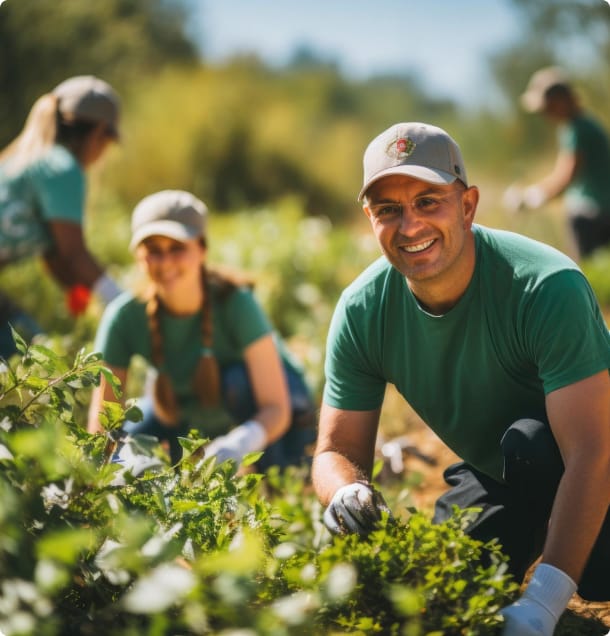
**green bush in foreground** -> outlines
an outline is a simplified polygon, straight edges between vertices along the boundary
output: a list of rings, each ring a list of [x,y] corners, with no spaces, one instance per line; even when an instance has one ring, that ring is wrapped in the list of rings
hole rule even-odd
[[[516,586],[505,573],[499,546],[479,544],[464,535],[461,528],[467,513],[457,514],[451,522],[435,526],[422,514],[413,510],[407,522],[385,519],[367,541],[355,537],[331,538],[320,522],[321,510],[307,481],[307,467],[280,472],[238,474],[232,462],[216,465],[215,459],[201,460],[199,450],[204,441],[194,434],[183,440],[184,456],[181,464],[136,478],[125,472],[121,485],[114,485],[120,466],[110,462],[113,446],[111,437],[89,435],[74,419],[74,411],[101,373],[115,383],[96,355],[79,352],[72,367],[42,345],[27,345],[17,337],[21,354],[0,368],[0,631],[7,636],[34,634],[38,636],[105,635],[109,636],[222,634],[227,635],[393,634],[411,636],[497,634],[501,620],[496,612],[516,594]],[[124,413],[108,405],[104,420],[109,431],[120,426]],[[478,565],[483,550],[489,553],[492,566]],[[141,438],[142,453],[160,452]],[[257,461],[254,454],[245,463]]]

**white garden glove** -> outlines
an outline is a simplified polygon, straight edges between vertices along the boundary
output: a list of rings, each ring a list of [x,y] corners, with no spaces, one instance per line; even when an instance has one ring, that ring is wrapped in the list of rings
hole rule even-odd
[[[532,209],[536,209],[542,206],[548,198],[544,190],[539,186],[534,184],[524,188],[515,184],[513,184],[506,189],[502,197],[502,204],[505,209],[512,213],[517,213],[525,208]]]
[[[556,625],[568,602],[578,587],[569,576],[559,569],[547,564],[542,563],[537,566],[527,587],[521,598],[511,605],[500,611],[506,621],[502,636],[552,636]]]
[[[339,534],[356,533],[362,536],[367,535],[381,518],[381,512],[392,514],[381,494],[366,482],[358,481],[339,488],[335,493],[323,516],[323,520],[325,525],[332,534]]]
[[[204,459],[215,456],[218,464],[230,459],[236,461],[239,465],[246,454],[261,451],[266,447],[267,437],[265,429],[260,423],[255,420],[250,420],[238,426],[225,435],[214,438],[205,448]]]
[[[111,461],[121,465],[122,469],[116,472],[111,484],[114,486],[121,486],[126,485],[125,473],[129,472],[134,477],[139,477],[148,471],[157,472],[164,470],[165,466],[161,459],[153,455],[149,455],[142,453],[136,442],[128,436],[122,440],[122,446]]]
[[[514,214],[522,210],[524,206],[523,193],[523,188],[517,185],[513,184],[504,191],[502,198],[502,205],[507,211]]]
[[[547,196],[544,190],[539,186],[534,184],[527,187],[523,190],[523,203],[527,208],[536,209],[542,206],[547,201]]]

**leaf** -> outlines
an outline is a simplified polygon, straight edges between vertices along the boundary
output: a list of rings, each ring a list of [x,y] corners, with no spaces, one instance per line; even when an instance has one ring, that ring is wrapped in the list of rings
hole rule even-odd
[[[14,459],[14,456],[6,446],[2,444],[0,444],[0,461],[9,460],[9,461]]]
[[[124,415],[124,419],[134,422],[140,422],[143,418],[143,414],[142,410],[138,407],[133,405],[125,410]]]
[[[25,387],[35,392],[43,391],[48,385],[48,381],[45,379],[31,375],[23,383]]]
[[[147,575],[139,579],[125,596],[123,600],[123,604],[127,611],[137,614],[153,614],[163,612],[185,597],[196,586],[196,579],[192,572],[174,563],[169,563],[158,566]]]
[[[242,458],[241,465],[245,466],[249,466],[255,463],[263,456],[264,452],[260,451],[261,452],[256,452],[248,453]]]
[[[121,383],[119,379],[106,367],[101,366],[98,371],[103,375],[107,383],[112,387],[113,393],[116,398],[120,398],[122,394]]]
[[[68,372],[68,366],[65,361],[52,350],[40,344],[32,344],[29,348],[28,355],[47,370],[51,372],[55,370],[61,374]]]
[[[92,549],[95,542],[95,533],[93,529],[82,528],[80,529],[73,529],[63,530],[47,533],[40,538],[36,546],[37,555],[39,559],[48,559],[68,565],[73,565],[81,553]]]
[[[9,323],[11,334],[15,343],[17,349],[20,354],[25,355],[27,351],[27,345],[25,341],[14,329]]]

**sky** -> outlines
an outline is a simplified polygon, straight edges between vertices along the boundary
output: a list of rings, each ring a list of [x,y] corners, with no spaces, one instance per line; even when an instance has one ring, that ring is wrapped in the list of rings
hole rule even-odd
[[[363,79],[379,73],[414,74],[428,94],[452,99],[465,106],[476,106],[482,94],[492,99],[492,92],[481,89],[491,85],[486,62],[490,54],[513,43],[518,36],[518,16],[507,0],[301,0],[201,0],[197,4],[199,32],[205,59],[211,62],[219,62],[239,53],[255,53],[271,66],[280,66],[288,62],[297,47],[307,45],[324,59],[333,60],[348,77]]]

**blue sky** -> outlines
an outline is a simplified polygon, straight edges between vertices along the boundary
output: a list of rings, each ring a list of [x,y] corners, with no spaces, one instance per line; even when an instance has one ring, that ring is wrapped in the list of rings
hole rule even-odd
[[[255,52],[269,64],[280,65],[288,61],[297,46],[306,44],[326,58],[335,60],[346,74],[358,79],[382,72],[415,73],[429,94],[452,98],[465,105],[475,105],[482,88],[489,84],[486,61],[490,53],[513,42],[518,34],[517,17],[508,0],[303,0],[202,0],[197,3],[205,57],[208,61],[221,61],[236,53]]]

